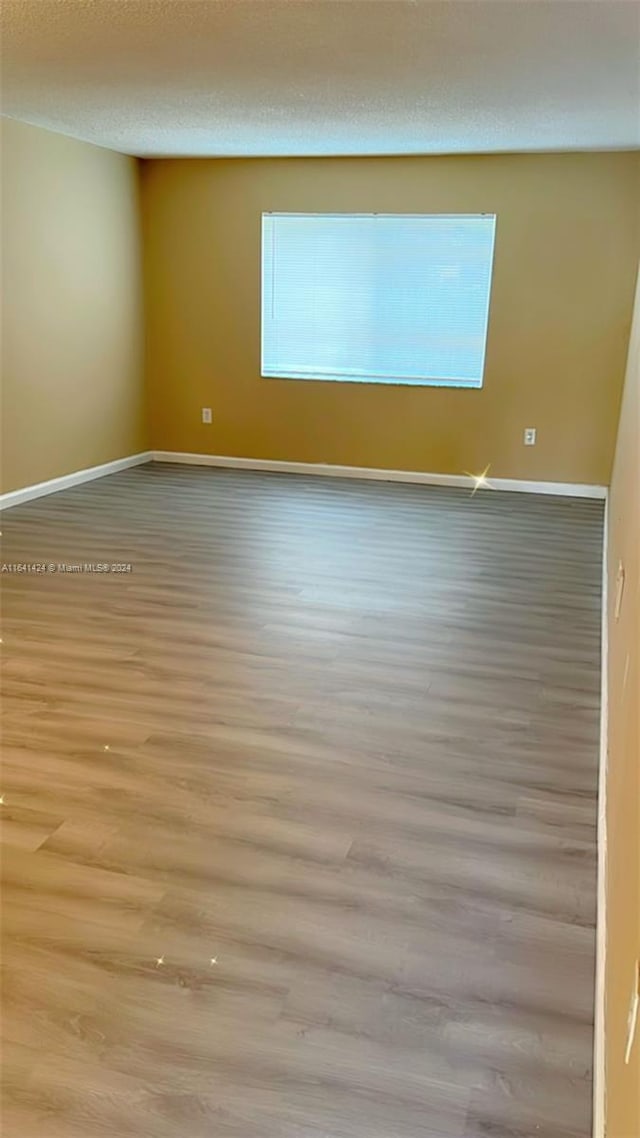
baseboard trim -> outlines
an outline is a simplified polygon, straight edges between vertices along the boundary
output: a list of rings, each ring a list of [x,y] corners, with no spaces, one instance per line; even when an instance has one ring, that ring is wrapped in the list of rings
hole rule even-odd
[[[457,475],[363,467],[229,456],[167,451],[152,451],[152,457],[155,462],[195,465],[323,476],[473,488],[474,483],[473,477],[463,474]],[[490,477],[490,485],[497,490],[599,499],[606,499],[607,487],[596,485],[522,480]]]
[[[475,482],[471,476],[418,471],[410,471],[328,464],[167,451],[146,451],[15,490],[0,495],[0,511],[122,470],[149,462],[170,463],[309,475],[469,488],[473,488]],[[495,490],[607,500],[607,487],[602,485],[496,478],[489,478],[490,484]]]
[[[605,1138],[606,1126],[606,1079],[605,1056],[607,924],[607,793],[608,757],[608,502],[605,507],[603,533],[603,555],[601,609],[601,698],[597,830],[597,884],[596,951],[593,1061],[593,1138]]]
[[[25,487],[0,495],[0,510],[4,510],[59,491],[132,467],[152,461],[152,452],[147,451],[81,470],[43,482]]]

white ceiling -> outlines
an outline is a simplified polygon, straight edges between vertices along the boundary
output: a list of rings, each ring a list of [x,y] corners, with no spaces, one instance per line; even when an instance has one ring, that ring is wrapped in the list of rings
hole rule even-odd
[[[438,153],[639,147],[640,143],[640,0],[631,0],[4,0],[2,22],[2,113],[135,155],[277,155]]]

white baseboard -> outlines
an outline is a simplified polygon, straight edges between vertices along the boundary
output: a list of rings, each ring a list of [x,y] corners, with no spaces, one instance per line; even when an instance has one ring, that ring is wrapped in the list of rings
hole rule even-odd
[[[363,467],[241,457],[221,455],[197,454],[188,452],[152,451],[152,458],[156,462],[211,466],[263,471],[294,473],[335,477],[463,487],[472,488],[474,484],[473,477],[463,474],[457,475]],[[606,499],[607,490],[606,486],[582,484],[497,478],[488,477],[491,487],[499,490],[600,499]]]
[[[26,487],[0,495],[0,511],[131,467],[149,462],[173,463],[334,477],[472,488],[475,482],[471,476],[417,471],[410,471],[328,464],[167,451],[146,451]],[[604,500],[607,496],[607,487],[602,485],[496,478],[489,477],[490,486],[497,490],[598,499]]]
[[[597,844],[597,886],[596,951],[593,1066],[593,1138],[605,1138],[606,1093],[605,1044],[607,926],[607,789],[608,767],[608,502],[604,516],[601,616],[601,695],[600,740],[598,783]]]
[[[152,452],[147,451],[82,470],[0,495],[0,510],[5,509],[114,473],[121,470],[152,461]]]

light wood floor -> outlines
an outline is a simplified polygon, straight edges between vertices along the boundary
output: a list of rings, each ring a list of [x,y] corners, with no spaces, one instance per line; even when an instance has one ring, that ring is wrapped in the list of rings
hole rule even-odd
[[[149,465],[34,502],[4,514],[4,562],[133,564],[131,573],[5,574],[3,628],[4,1138],[586,1138],[590,1135],[602,509],[588,501],[274,475]]]

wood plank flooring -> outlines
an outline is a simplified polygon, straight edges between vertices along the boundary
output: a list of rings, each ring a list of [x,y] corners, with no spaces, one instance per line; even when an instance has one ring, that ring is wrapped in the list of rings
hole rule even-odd
[[[4,563],[44,564],[45,572],[3,573],[3,761],[2,770],[4,1138],[586,1138],[590,1135],[602,509],[597,502],[482,492],[155,465],[132,470],[10,510],[2,517]],[[49,565],[132,564],[131,572],[48,572]]]

